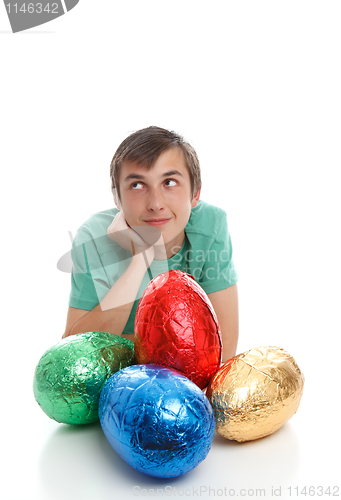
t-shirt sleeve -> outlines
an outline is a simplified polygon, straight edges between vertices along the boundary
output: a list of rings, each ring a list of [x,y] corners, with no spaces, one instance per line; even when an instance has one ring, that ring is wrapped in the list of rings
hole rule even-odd
[[[238,273],[233,260],[233,251],[231,237],[228,228],[226,216],[225,212],[218,227],[216,234],[208,250],[199,283],[207,294],[225,289],[235,284],[238,280]]]
[[[71,289],[69,299],[69,306],[80,309],[91,310],[99,304],[100,300],[99,295],[101,287],[103,288],[101,295],[104,296],[109,290],[106,283],[97,282],[95,287],[93,276],[95,269],[100,269],[102,265],[96,247],[95,243],[92,239],[90,234],[87,234],[85,230],[79,229],[77,232],[72,245],[71,255],[73,264],[71,276]]]

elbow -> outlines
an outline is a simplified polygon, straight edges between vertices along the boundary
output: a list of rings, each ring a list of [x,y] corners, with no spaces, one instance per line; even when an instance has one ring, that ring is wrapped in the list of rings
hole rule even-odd
[[[62,336],[62,339],[64,339],[68,337],[77,333],[79,332],[73,332],[73,328],[72,327],[69,331],[65,331]]]
[[[67,337],[81,333],[84,333],[88,331],[89,330],[83,330],[85,329],[79,326],[81,325],[78,325],[79,321],[77,321],[69,330],[65,330],[64,335],[63,333],[62,339],[67,338]]]

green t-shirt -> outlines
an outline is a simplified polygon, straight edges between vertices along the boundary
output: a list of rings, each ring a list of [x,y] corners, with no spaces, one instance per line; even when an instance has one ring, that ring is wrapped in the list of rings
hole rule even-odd
[[[201,286],[207,294],[227,288],[236,283],[238,279],[238,275],[232,259],[232,245],[226,218],[226,213],[221,209],[199,199],[197,206],[192,208],[190,217],[185,229],[185,238],[182,248],[168,260],[154,260],[144,276],[126,325],[122,333],[127,334],[133,334],[135,317],[138,304],[143,292],[152,278],[163,272],[173,269],[179,269],[192,275]],[[107,236],[107,230],[118,211],[116,207],[94,214],[80,226],[74,239],[71,252],[73,264],[71,279],[71,290],[69,300],[69,306],[86,310],[91,310],[98,305],[129,265],[132,255]]]

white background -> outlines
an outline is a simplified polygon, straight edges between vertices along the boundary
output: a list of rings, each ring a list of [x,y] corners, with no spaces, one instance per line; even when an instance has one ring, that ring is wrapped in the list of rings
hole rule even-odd
[[[12,35],[4,6],[0,5],[1,89],[0,128],[2,259],[2,454],[6,467],[2,484],[5,500],[59,500],[135,498],[151,488],[163,488],[164,495],[216,497],[234,488],[236,494],[257,497],[256,488],[266,488],[266,498],[274,498],[273,487],[282,498],[297,497],[295,487],[340,486],[338,457],[339,437],[340,261],[340,230],[341,4],[334,1],[174,1],[82,0],[70,13],[48,24]],[[207,459],[191,472],[174,480],[154,480],[135,471],[114,454],[98,425],[76,428],[50,421],[33,399],[32,384],[34,369],[43,352],[59,340],[64,330],[71,276],[57,270],[56,262],[70,247],[69,230],[74,234],[81,223],[93,213],[113,206],[108,167],[117,146],[131,131],[154,124],[180,132],[194,145],[201,161],[203,182],[202,199],[226,209],[233,244],[234,259],[239,272],[240,328],[239,352],[262,345],[277,345],[292,353],[306,377],[305,392],[298,413],[276,435],[241,445],[216,436]]]

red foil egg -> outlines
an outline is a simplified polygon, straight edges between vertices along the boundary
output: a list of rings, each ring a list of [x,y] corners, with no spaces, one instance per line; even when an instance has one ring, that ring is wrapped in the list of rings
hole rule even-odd
[[[222,350],[221,334],[217,318],[212,305],[206,293],[191,275],[179,270],[171,270],[155,277],[146,288],[140,300],[135,317],[134,344],[136,358],[139,364],[155,364],[177,370],[203,389],[220,366]]]

